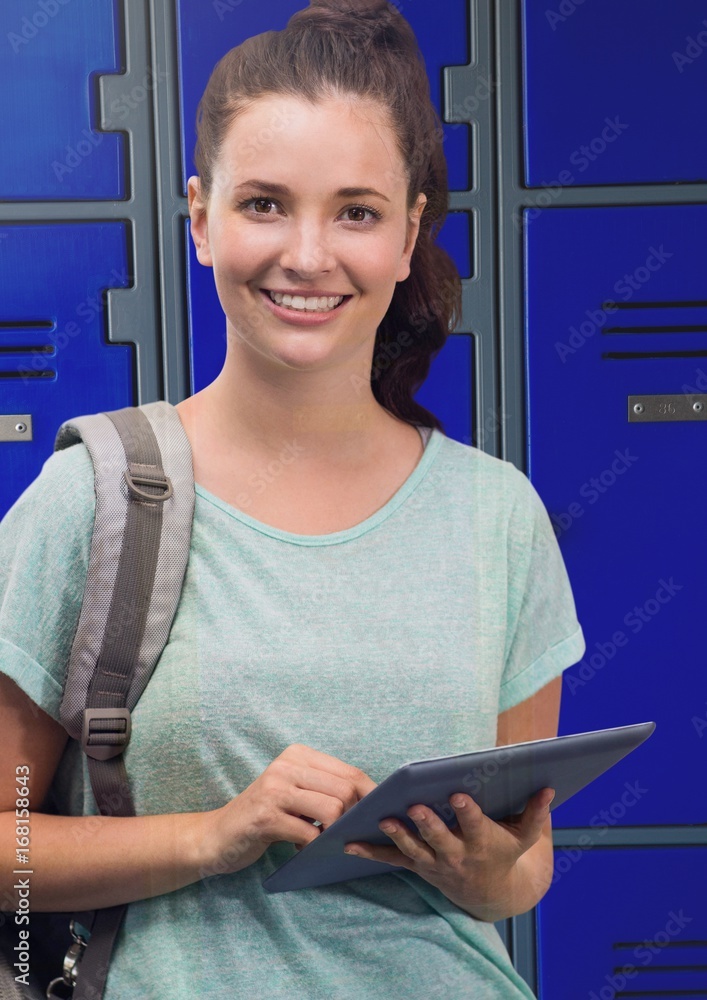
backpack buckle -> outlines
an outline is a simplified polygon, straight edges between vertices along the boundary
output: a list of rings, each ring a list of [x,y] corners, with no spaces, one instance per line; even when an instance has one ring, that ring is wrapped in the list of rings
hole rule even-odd
[[[121,754],[127,748],[131,734],[131,712],[125,708],[88,708],[84,710],[81,746],[86,755],[97,760],[108,760]]]
[[[129,463],[129,469],[124,472],[124,477],[131,495],[136,499],[157,503],[161,503],[173,496],[172,482],[159,467],[134,463]],[[149,493],[139,489],[139,485],[162,489],[163,494]]]
[[[77,981],[80,963],[87,944],[86,940],[76,929],[73,918],[70,922],[70,930],[73,940],[64,958],[62,975],[52,980],[47,987],[45,997],[52,998],[71,997]]]

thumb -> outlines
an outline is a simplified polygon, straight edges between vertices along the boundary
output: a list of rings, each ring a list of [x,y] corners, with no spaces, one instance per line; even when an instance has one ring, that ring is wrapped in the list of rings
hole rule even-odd
[[[521,816],[517,830],[518,836],[524,851],[533,845],[539,839],[548,817],[551,804],[555,796],[555,789],[543,788],[530,798]]]

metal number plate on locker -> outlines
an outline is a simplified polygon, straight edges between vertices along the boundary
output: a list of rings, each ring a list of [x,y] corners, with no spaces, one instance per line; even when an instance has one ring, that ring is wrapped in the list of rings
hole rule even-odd
[[[28,414],[0,414],[0,442],[19,441],[32,441],[32,416]]]
[[[628,397],[628,422],[636,422],[697,421],[702,420],[707,420],[707,394],[673,394],[671,395],[637,395]]]

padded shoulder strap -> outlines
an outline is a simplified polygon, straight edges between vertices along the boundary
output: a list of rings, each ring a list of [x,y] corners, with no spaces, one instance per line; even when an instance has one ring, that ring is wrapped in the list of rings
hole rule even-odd
[[[113,658],[125,639],[134,640],[140,631],[138,653],[125,702],[128,711],[136,705],[165,646],[176,611],[188,560],[194,507],[194,484],[190,445],[175,408],[165,402],[75,418],[63,424],[56,437],[55,451],[83,441],[92,457],[95,477],[96,509],[85,594],[67,672],[60,712],[61,721],[71,736],[80,741],[88,692],[99,659]],[[142,607],[136,593],[136,581],[127,577],[124,544],[128,533],[130,504],[138,503],[145,510],[152,507],[160,536],[151,597],[148,581],[140,580],[149,599],[149,607]],[[161,464],[173,487],[169,496],[164,499],[165,487],[150,479],[150,467]],[[144,457],[135,463],[134,454]],[[139,537],[132,540],[139,546]]]
[[[55,444],[56,451],[83,440],[91,456],[94,468],[96,508],[85,593],[65,682],[60,712],[61,721],[86,752],[92,788],[100,812],[105,815],[134,816],[134,805],[122,755],[130,739],[130,710],[135,706],[165,646],[180,597],[189,551],[194,505],[193,474],[190,445],[174,407],[162,402],[74,419],[61,426]],[[121,905],[75,915],[74,921],[90,933],[88,944],[81,937],[67,954],[63,974],[48,987],[73,985],[74,1000],[100,1000],[103,994],[111,952],[127,906]]]

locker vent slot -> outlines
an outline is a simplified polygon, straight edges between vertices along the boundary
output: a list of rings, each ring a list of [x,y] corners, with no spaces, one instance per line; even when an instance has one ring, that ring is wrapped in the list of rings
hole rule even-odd
[[[43,353],[50,354],[55,352],[55,347],[51,344],[46,344],[42,345],[10,345],[8,346],[0,345],[0,354],[15,354],[38,353]]]
[[[55,325],[52,320],[35,319],[37,320],[0,320],[0,330],[7,329],[53,329]]]
[[[643,323],[639,325],[608,325],[600,331],[605,335],[630,334],[674,334],[707,333],[707,318],[703,311],[707,304],[707,300],[683,300],[679,301],[632,301],[623,303],[607,301],[602,303],[602,309],[610,314],[620,310],[661,310],[672,309],[677,310],[692,309],[697,311],[692,315],[685,315],[672,317],[658,314],[649,318],[659,321],[655,323]],[[706,355],[702,352],[687,352],[625,353],[608,354],[603,357],[701,357]],[[690,319],[693,322],[683,322]]]
[[[622,965],[614,966],[613,972],[614,976],[621,975],[628,966],[632,969],[632,975],[626,989],[621,988],[614,992],[615,1000],[622,1000],[635,997],[664,997],[668,998],[689,997],[707,999],[707,986],[695,988],[695,979],[689,974],[700,973],[707,973],[707,940],[659,941],[644,939],[640,941],[617,942],[612,945],[614,950],[643,948],[652,950],[656,960],[640,967],[628,960]],[[692,980],[692,989],[688,984],[689,980],[684,981],[684,988],[673,986],[669,989],[662,989],[653,987],[640,989],[640,975],[656,975],[659,979],[663,973],[669,973],[675,976],[685,972]],[[689,949],[691,953],[688,960],[680,962],[681,950]]]
[[[0,320],[0,335],[8,331],[28,337],[33,331],[37,334],[36,339],[23,343],[18,341],[21,337],[13,338],[14,342],[8,343],[2,341],[9,338],[4,337],[0,338],[0,363],[12,364],[12,356],[22,355],[26,356],[19,362],[20,366],[12,370],[0,369],[0,380],[56,379],[56,370],[46,368],[46,360],[31,368],[31,357],[56,355],[56,343],[40,343],[46,336],[45,331],[52,331],[57,327],[52,319],[28,319]]]
[[[621,333],[696,333],[707,332],[707,326],[703,325],[690,325],[676,326],[641,326],[619,327],[612,327],[603,331],[604,334]]]
[[[667,351],[661,352],[657,351],[651,352],[607,352],[600,355],[605,359],[622,359],[661,358],[694,358],[707,357],[707,350],[698,350],[696,351]]]
[[[607,301],[602,303],[602,309],[612,308],[619,309],[666,308],[692,308],[707,307],[707,300],[683,300],[679,301],[656,301],[652,302],[644,301],[614,302]]]

